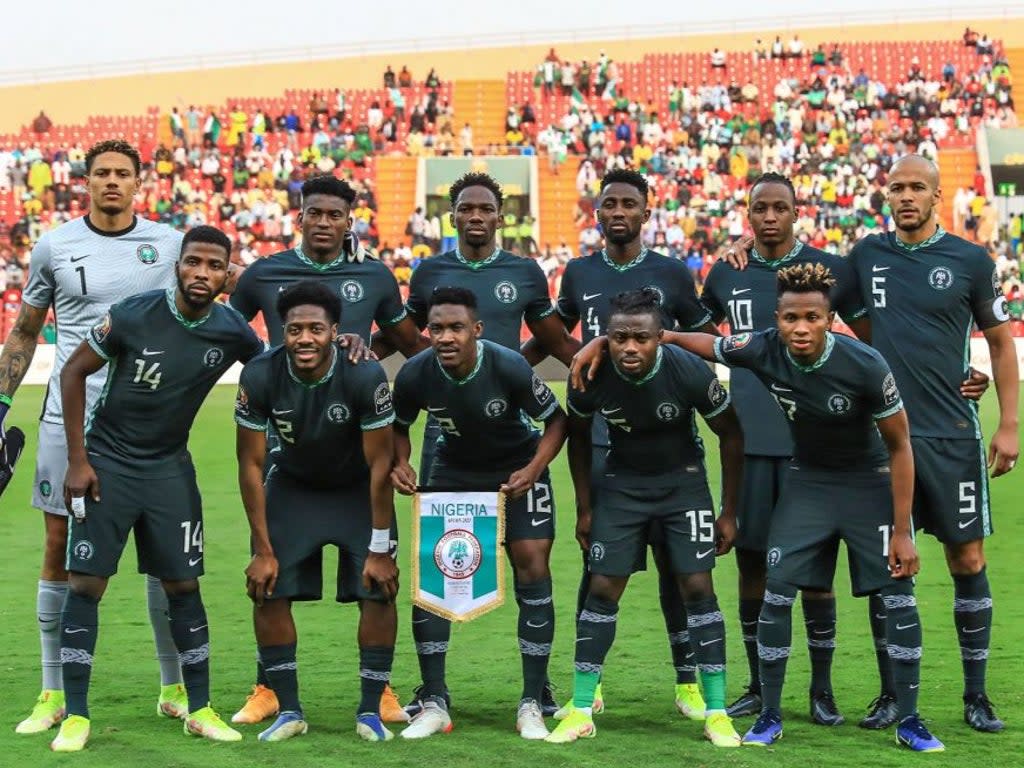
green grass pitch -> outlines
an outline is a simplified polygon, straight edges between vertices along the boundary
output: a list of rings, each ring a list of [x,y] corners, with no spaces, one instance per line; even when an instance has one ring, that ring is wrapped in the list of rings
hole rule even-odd
[[[843,562],[835,585],[839,596],[839,630],[833,677],[836,699],[849,722],[833,730],[811,725],[807,712],[808,665],[799,611],[794,620],[794,647],[785,694],[786,735],[773,750],[717,750],[702,739],[700,724],[680,719],[672,705],[673,674],[652,573],[637,575],[624,598],[617,638],[605,670],[606,713],[597,718],[598,738],[567,747],[522,741],[513,730],[521,678],[514,602],[468,625],[455,627],[448,664],[455,730],[424,742],[368,744],[354,736],[354,711],[358,698],[358,661],[355,643],[356,608],[328,602],[297,605],[301,692],[311,730],[308,736],[272,746],[256,741],[258,726],[245,726],[242,744],[217,745],[182,735],[181,725],[155,716],[159,680],[145,604],[143,579],[137,573],[131,544],[103,602],[91,701],[93,736],[85,754],[58,757],[47,749],[51,735],[15,736],[13,726],[28,712],[39,686],[35,598],[42,537],[41,515],[29,505],[41,387],[25,387],[7,423],[23,425],[30,441],[16,477],[0,503],[0,622],[2,686],[0,701],[0,766],[123,766],[220,768],[260,766],[441,765],[450,768],[477,766],[863,766],[925,761],[932,765],[1021,765],[1024,655],[1012,638],[1024,636],[1023,564],[1014,562],[1018,542],[1024,540],[1024,481],[1021,471],[991,483],[996,531],[987,546],[996,612],[989,680],[990,694],[1009,729],[1001,735],[975,734],[962,721],[960,661],[952,621],[952,591],[940,548],[927,536],[920,543],[923,565],[917,584],[925,632],[921,709],[933,730],[948,745],[945,755],[912,755],[897,751],[893,732],[863,732],[854,724],[878,690],[865,601],[852,599]],[[216,387],[196,422],[191,443],[205,503],[207,571],[202,586],[211,624],[213,704],[227,718],[241,704],[252,683],[255,651],[243,574],[247,559],[247,528],[236,485],[231,387]],[[573,497],[564,452],[552,467],[560,523],[552,563],[558,624],[551,674],[561,700],[570,696],[574,606],[580,556],[573,534]],[[730,697],[739,693],[747,677],[736,614],[736,573],[732,555],[719,560],[715,575],[720,602],[727,619]],[[408,627],[408,584],[403,585],[393,682],[404,699],[418,681],[418,670]],[[990,392],[982,408],[987,434],[992,431],[996,402]],[[407,531],[409,501],[400,496],[397,505],[402,531]],[[711,438],[710,473],[717,479],[717,446]],[[401,567],[408,574],[408,550],[401,551]],[[737,721],[741,734],[752,721]]]

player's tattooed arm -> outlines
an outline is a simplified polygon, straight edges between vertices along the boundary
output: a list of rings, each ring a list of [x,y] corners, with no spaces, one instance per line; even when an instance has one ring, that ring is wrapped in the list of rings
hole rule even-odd
[[[743,471],[744,451],[743,433],[734,409],[730,404],[720,413],[707,419],[708,426],[717,436],[719,443],[720,462],[722,470],[722,489],[721,512],[715,523],[716,533],[716,554],[725,555],[732,547],[737,531],[736,514]]]
[[[24,378],[34,356],[39,335],[43,327],[48,309],[38,308],[23,302],[17,318],[0,355],[0,394],[9,398],[13,397]]]
[[[593,419],[570,413],[568,417],[567,427],[568,439],[568,460],[576,498],[577,519],[576,538],[584,552],[589,551],[592,513],[591,488],[592,453],[591,427]]]
[[[890,457],[890,469],[893,503],[893,526],[889,542],[889,567],[893,578],[910,578],[919,571],[919,559],[913,539],[913,528],[911,516],[913,500],[914,470],[914,459],[910,440],[909,425],[905,410],[901,409],[888,417],[876,420],[876,425],[887,447]]]
[[[238,476],[240,492],[248,521],[253,556],[245,571],[248,595],[257,605],[261,605],[265,597],[272,597],[278,573],[278,565],[270,540],[266,517],[265,498],[263,480],[263,466],[266,454],[266,435],[264,431],[259,431],[238,425],[236,432],[236,453],[238,464]]]

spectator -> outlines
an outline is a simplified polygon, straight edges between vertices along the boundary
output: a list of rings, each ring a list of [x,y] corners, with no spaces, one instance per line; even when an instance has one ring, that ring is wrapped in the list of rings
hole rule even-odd
[[[53,125],[50,119],[42,109],[32,122],[32,129],[35,134],[44,134],[49,132]]]
[[[711,67],[717,69],[726,69],[726,54],[718,48],[716,46],[709,56],[709,62]]]
[[[390,65],[388,65],[385,70],[383,76],[383,84],[384,88],[389,89],[396,87],[396,76]]]
[[[785,51],[783,43],[780,36],[777,35],[771,46],[771,59],[780,59],[785,58]]]
[[[789,58],[802,58],[804,51],[803,43],[795,33],[789,44],[788,54]]]
[[[413,84],[413,80],[411,72],[408,70],[407,66],[403,66],[398,76],[398,85],[402,88],[411,88]]]

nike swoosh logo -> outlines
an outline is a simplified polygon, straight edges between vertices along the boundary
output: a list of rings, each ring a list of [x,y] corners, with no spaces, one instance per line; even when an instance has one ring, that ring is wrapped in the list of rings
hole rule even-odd
[[[705,647],[719,642],[722,642],[723,638],[718,638],[707,641],[701,641],[700,644],[701,647]]]
[[[429,621],[429,618],[422,618],[424,619],[414,620],[411,622],[413,625],[425,623]]]
[[[962,631],[967,634],[972,634],[983,631],[988,628],[986,626],[976,628],[966,628]]]
[[[603,293],[588,294],[584,293],[582,296],[582,300],[585,302],[601,296]]]
[[[913,684],[908,687],[912,690],[915,690],[919,688],[919,684]]]
[[[902,625],[897,622],[896,629],[899,630],[904,630],[912,628],[918,626],[917,622],[906,625]]]
[[[531,519],[531,526],[536,527],[542,525],[549,521],[552,518],[548,517],[549,518],[544,518],[540,520],[535,519]]]
[[[703,552],[699,552],[695,555],[697,559],[702,559],[712,553],[714,550],[713,548],[707,550]]]
[[[769,386],[771,390],[777,392],[791,392],[794,390],[787,388],[781,387],[773,383]]]
[[[739,289],[733,288],[731,292],[733,296],[736,296],[750,291],[750,288]]]
[[[164,354],[165,350],[149,350],[145,347],[142,351],[143,356],[152,356]]]
[[[540,629],[546,626],[551,622],[547,621],[542,623],[536,624],[531,621],[533,620],[528,620],[526,623],[528,627]]]
[[[874,616],[876,620],[883,621],[887,619],[886,615],[881,615],[875,614]]]
[[[65,628],[64,632],[67,634],[72,634],[86,632],[89,630],[86,628]]]
[[[593,637],[580,637],[582,638],[577,638],[575,642],[578,643],[584,641],[588,641],[593,639]]]
[[[293,412],[295,409],[286,409],[282,410],[276,409],[272,409],[272,415],[278,416],[281,415],[285,415]]]
[[[428,405],[427,410],[430,414],[431,413],[441,412],[445,410],[447,406],[435,407],[429,407]]]
[[[962,521],[958,523],[959,529],[963,530],[975,522],[978,518],[976,516],[966,521]]]
[[[285,286],[282,285],[278,287],[278,293],[280,293],[284,291],[285,290]]]
[[[194,559],[190,558],[188,561],[188,566],[193,567],[202,561],[203,557],[201,556],[198,558]]]
[[[831,629],[825,629],[823,630],[816,629],[812,630],[812,634],[823,635],[830,634],[834,631]]]
[[[872,268],[872,272],[879,272],[888,270],[891,268],[888,266],[881,266],[873,265]]]
[[[205,624],[199,627],[191,628],[190,627],[190,632],[193,633],[200,631],[207,628],[208,626],[209,625]]]
[[[79,256],[72,256],[70,259],[71,262],[74,263],[89,257],[90,253],[85,255]]]
[[[623,408],[619,407],[611,409],[606,408],[602,408],[600,412],[604,416],[608,416],[618,412]]]
[[[769,625],[774,624],[774,621],[768,620],[766,620],[759,618],[758,621],[759,624],[764,624]]]

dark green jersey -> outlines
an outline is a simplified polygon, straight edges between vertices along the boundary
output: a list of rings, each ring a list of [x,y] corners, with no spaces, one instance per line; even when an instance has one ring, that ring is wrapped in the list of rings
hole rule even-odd
[[[637,258],[625,265],[617,265],[609,259],[604,251],[569,261],[563,275],[556,306],[558,313],[573,326],[578,322],[582,323],[582,340],[584,344],[606,333],[611,299],[620,292],[649,288],[656,290],[660,296],[664,326],[669,329],[694,330],[704,325],[710,318],[710,314],[697,298],[692,277],[684,262],[644,249]]]
[[[977,439],[982,437],[976,404],[962,397],[958,389],[969,373],[969,339],[974,324],[984,331],[1010,319],[992,261],[983,248],[939,229],[933,238],[917,246],[904,246],[893,233],[868,236],[856,244],[849,258],[859,282],[862,305],[872,321],[872,343],[891,365],[906,402],[912,436]]]
[[[600,367],[593,381],[588,383],[584,393],[569,387],[567,402],[569,410],[579,416],[589,417],[599,414],[607,421],[610,441],[606,475],[614,475],[620,480],[665,480],[675,484],[684,472],[703,472],[704,446],[698,434],[694,413],[699,411],[706,420],[716,416],[729,406],[729,396],[707,364],[698,357],[676,347],[659,347],[655,365],[647,375],[639,379],[626,376],[610,360]]]
[[[406,425],[412,424],[421,410],[426,410],[437,422],[442,431],[437,447],[438,458],[446,464],[471,470],[515,470],[527,464],[534,456],[539,435],[523,417],[523,413],[537,421],[544,421],[560,408],[550,387],[534,375],[532,368],[521,355],[490,341],[477,341],[477,364],[469,376],[461,380],[454,379],[441,366],[433,349],[423,350],[403,365],[395,380],[395,409],[397,422]]]
[[[249,321],[258,313],[262,313],[272,347],[283,343],[283,326],[276,309],[278,294],[286,287],[304,279],[323,281],[332,290],[338,291],[343,301],[339,332],[360,334],[368,343],[373,322],[382,328],[400,322],[406,315],[394,274],[382,263],[369,258],[360,263],[348,262],[344,253],[337,260],[322,265],[312,261],[297,248],[281,252],[255,262],[245,270],[230,298],[231,305]]]
[[[112,306],[104,319],[86,337],[91,348],[109,363],[106,384],[86,426],[86,441],[91,460],[116,461],[119,471],[153,477],[171,476],[181,471],[181,463],[188,460],[187,443],[193,421],[206,396],[224,372],[237,361],[247,361],[263,352],[263,344],[241,316],[229,307],[215,303],[202,321],[187,321],[177,310],[172,289],[144,292]]]
[[[251,361],[242,371],[235,406],[235,422],[246,429],[271,432],[276,438],[272,458],[275,469],[311,487],[324,488],[343,487],[365,479],[369,473],[362,449],[362,432],[386,427],[393,422],[394,416],[391,394],[383,368],[375,361],[352,363],[335,347],[330,369],[319,382],[307,384],[294,375],[285,347],[277,347]]]
[[[804,263],[820,263],[829,268],[837,281],[831,296],[833,309],[846,320],[851,320],[861,306],[855,277],[848,262],[844,259],[798,242],[792,251],[780,260],[767,261],[753,249],[747,269],[739,272],[723,260],[714,265],[706,278],[702,299],[716,323],[727,321],[732,334],[776,328],[777,272],[781,268]],[[749,455],[778,456],[792,456],[792,444],[785,418],[765,387],[752,372],[741,369],[731,373],[730,386],[736,410],[744,432],[745,453]]]
[[[848,336],[827,333],[825,350],[817,362],[808,366],[796,363],[783,343],[777,329],[753,333],[748,332],[715,340],[715,354],[719,361],[728,366],[745,368],[753,372],[769,390],[788,420],[794,446],[793,455],[799,464],[837,471],[870,469],[887,464],[889,454],[874,423],[901,410],[903,405],[894,377],[884,359],[876,350]]]
[[[420,328],[425,327],[428,307],[434,289],[439,286],[456,286],[470,289],[477,297],[479,318],[483,323],[483,337],[507,348],[516,350],[520,349],[520,333],[523,322],[541,319],[553,312],[546,278],[535,261],[496,248],[492,256],[480,262],[468,262],[456,250],[422,260],[413,273],[410,282],[407,309]]]

